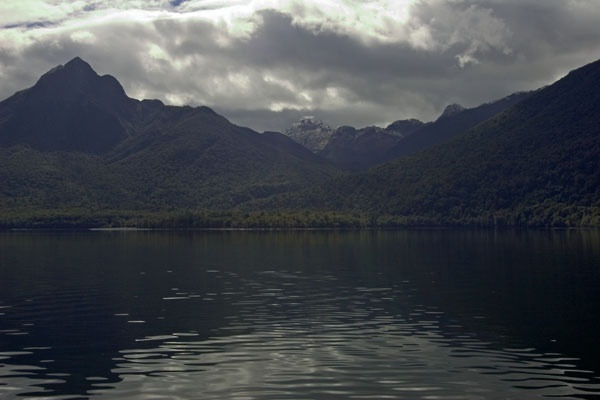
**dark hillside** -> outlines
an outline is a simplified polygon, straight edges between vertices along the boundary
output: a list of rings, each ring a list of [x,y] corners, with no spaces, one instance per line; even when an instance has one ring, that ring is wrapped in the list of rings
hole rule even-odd
[[[130,129],[129,123],[135,111],[137,101],[127,97],[123,89],[113,76],[98,76],[89,65],[78,57],[63,66],[56,67],[42,76],[33,87],[19,92],[0,103],[0,146],[27,145],[42,151],[71,151],[75,150],[97,154],[105,153],[128,136]]]
[[[246,201],[300,188],[323,181],[339,173],[338,169],[282,135],[258,133],[250,129],[237,126],[207,107],[181,107],[167,106],[156,100],[139,101],[128,97],[117,80],[110,76],[100,76],[83,60],[77,58],[44,74],[33,87],[19,92],[0,103],[0,212],[5,216],[18,211],[22,215],[48,210],[154,210],[185,210],[205,208],[224,209]]]
[[[529,96],[531,92],[514,94],[499,100],[468,109],[456,104],[448,106],[440,117],[434,122],[426,123],[416,120],[402,120],[394,122],[385,128],[370,127],[359,129],[345,126],[335,129],[326,145],[318,154],[346,170],[353,171],[363,171],[375,166],[400,158],[448,141],[454,137],[472,128],[478,124],[508,109]]]
[[[227,226],[446,226],[450,225],[519,226],[600,226],[600,61],[581,67],[552,85],[536,92],[499,114],[442,143],[359,174],[343,175],[336,167],[279,133],[259,133],[233,124],[207,107],[171,107],[154,100],[140,101],[128,98],[114,77],[99,77],[84,61],[77,59],[44,75],[36,85],[0,103],[0,227],[47,226]],[[456,108],[432,125],[467,115],[469,111]]]
[[[382,162],[391,161],[397,158],[412,154],[432,146],[446,142],[456,136],[474,127],[478,124],[508,109],[531,95],[531,92],[524,92],[511,95],[497,101],[480,105],[480,106],[468,109],[455,105],[448,106],[444,113],[434,122],[426,125],[414,134],[401,141],[392,148],[382,157]]]
[[[350,212],[367,212],[378,224],[459,225],[495,225],[600,226],[600,60],[572,72],[558,82],[537,92],[505,112],[483,123],[448,143],[376,168],[366,173],[336,180],[319,189],[275,200],[270,206],[283,206],[296,209],[346,210]]]

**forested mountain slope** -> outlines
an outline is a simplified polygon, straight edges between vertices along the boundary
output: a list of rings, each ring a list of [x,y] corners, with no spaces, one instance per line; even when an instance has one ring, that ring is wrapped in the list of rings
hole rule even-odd
[[[36,85],[0,102],[0,227],[46,226],[161,226],[165,227],[242,226],[445,226],[449,225],[520,226],[600,226],[600,61],[591,63],[519,101],[504,112],[447,141],[359,174],[344,175],[336,167],[280,133],[259,133],[233,124],[207,107],[172,107],[155,100],[140,101],[127,97],[117,80],[109,76],[98,76],[84,60],[76,59],[45,74]],[[455,118],[470,110],[459,110],[443,119]]]
[[[388,150],[388,152],[381,158],[382,163],[386,161],[391,161],[400,157],[412,154],[429,147],[449,141],[454,137],[474,127],[478,124],[508,109],[531,95],[531,92],[523,92],[513,94],[499,100],[484,104],[471,108],[464,108],[455,104],[448,106],[442,115],[435,121],[424,126],[414,134],[406,138]]]
[[[533,94],[513,107],[449,142],[371,170],[366,173],[336,179],[312,190],[278,197],[266,203],[257,203],[255,207],[284,207],[288,209],[343,210],[349,213],[366,212],[374,225],[487,225],[600,226],[600,60],[572,72],[557,82]]]
[[[327,179],[339,173],[338,169],[281,134],[262,134],[233,124],[207,107],[169,107],[156,100],[141,101],[129,98],[115,78],[107,75],[101,77],[83,60],[76,58],[44,74],[33,87],[19,92],[0,103],[0,212],[6,215],[43,210],[185,210],[203,208],[226,209],[242,202],[304,187]]]
[[[532,92],[522,92],[513,94],[499,100],[487,103],[471,108],[465,108],[456,104],[449,105],[437,120],[426,123],[413,119],[396,121],[385,128],[373,126],[357,129],[350,126],[342,126],[332,130],[324,123],[308,119],[304,119],[291,130],[286,131],[287,135],[319,155],[347,171],[363,171],[370,168],[445,142],[486,120],[506,110],[529,96]],[[321,147],[316,148],[308,143],[318,142]]]

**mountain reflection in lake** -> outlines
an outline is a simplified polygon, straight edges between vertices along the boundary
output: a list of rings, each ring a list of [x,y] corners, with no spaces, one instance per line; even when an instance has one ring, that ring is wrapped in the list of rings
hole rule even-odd
[[[378,232],[207,232],[185,233],[132,232],[48,233],[9,233],[0,235],[0,398],[214,399],[531,399],[547,397],[600,398],[600,295],[600,234],[595,231],[514,232],[426,230]]]

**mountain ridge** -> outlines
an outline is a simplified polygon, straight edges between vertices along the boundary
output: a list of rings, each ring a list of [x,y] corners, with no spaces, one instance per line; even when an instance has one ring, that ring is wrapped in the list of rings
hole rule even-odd
[[[366,213],[371,224],[378,226],[447,226],[451,225],[488,226],[600,226],[600,79],[600,60],[573,71],[555,83],[537,91],[500,114],[443,143],[358,174],[340,177],[300,194],[284,195],[260,202],[254,207],[263,208],[274,207],[292,210],[308,209]]]
[[[131,100],[111,78],[103,79],[77,59],[40,77],[41,84],[18,92],[0,104],[0,227],[128,226],[147,227],[316,227],[481,226],[600,226],[600,60],[579,68],[553,84],[531,93],[523,93],[438,119],[448,127],[440,137],[435,130],[408,153],[364,172],[348,174],[284,135],[273,132],[260,133],[233,124],[208,107],[168,106],[157,100]],[[62,88],[64,71],[81,74],[80,85],[48,97],[47,87]],[[353,139],[380,133],[388,128],[369,127],[361,134],[348,132]],[[432,124],[424,124],[419,135],[411,133],[404,140],[421,137]],[[481,120],[489,112],[492,117]]]
[[[107,151],[130,134],[130,129],[121,120],[130,118],[138,101],[127,97],[122,87],[114,77],[107,75],[100,77],[89,65],[78,57],[63,65],[57,66],[40,77],[34,86],[16,93],[0,103],[0,145],[8,145],[25,144],[41,150],[79,150],[92,153],[102,153]]]
[[[283,133],[298,143],[302,145],[316,154],[324,148],[334,132],[332,128],[323,121],[315,119],[314,116],[304,116],[290,128],[286,129]]]
[[[221,209],[235,206],[240,202],[298,188],[327,179],[340,172],[335,167],[303,148],[296,148],[291,139],[282,136],[264,135],[247,128],[235,125],[208,107],[168,106],[157,100],[138,100],[129,98],[118,81],[109,75],[100,76],[83,60],[77,58],[44,74],[33,87],[19,92],[0,103],[0,181],[9,183],[0,187],[0,202],[15,208],[34,209],[85,209],[96,210],[119,209],[141,210],[214,208]]]
[[[472,108],[466,108],[457,104],[449,104],[436,120],[426,123],[416,119],[398,120],[383,128],[375,126],[360,128],[349,126],[342,126],[332,129],[322,121],[317,121],[310,117],[305,117],[284,133],[299,143],[345,170],[352,172],[364,171],[370,168],[445,142],[491,117],[511,107],[529,96],[533,92],[517,92],[500,99],[482,104]]]

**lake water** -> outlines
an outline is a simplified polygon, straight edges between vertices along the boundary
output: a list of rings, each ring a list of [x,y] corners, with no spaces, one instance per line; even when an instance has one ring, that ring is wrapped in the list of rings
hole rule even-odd
[[[341,232],[319,231],[283,232],[148,232],[0,233],[0,398],[73,399],[529,399],[552,397],[600,399],[600,231],[493,232],[489,231],[420,230],[412,231]]]

